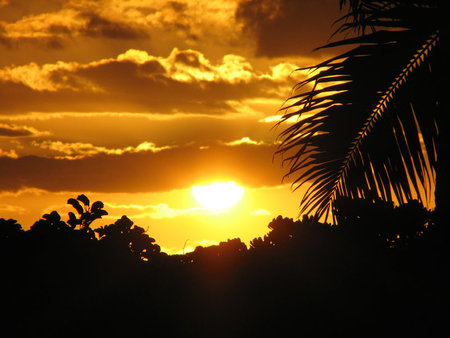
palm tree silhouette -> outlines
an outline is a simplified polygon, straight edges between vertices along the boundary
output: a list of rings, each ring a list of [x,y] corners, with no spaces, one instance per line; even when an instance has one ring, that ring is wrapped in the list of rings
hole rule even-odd
[[[309,71],[309,78],[297,84],[283,107],[284,114],[280,124],[296,118],[295,123],[289,125],[280,134],[281,143],[278,152],[290,168],[286,176],[295,175],[293,185],[295,190],[306,183],[311,183],[301,201],[301,212],[328,219],[334,202],[341,197],[370,199],[378,197],[386,201],[395,201],[401,204],[415,198],[428,205],[432,202],[434,188],[436,212],[447,213],[449,184],[448,175],[450,168],[445,146],[448,142],[449,129],[443,118],[449,111],[443,88],[445,57],[449,56],[448,29],[444,20],[449,8],[448,1],[432,0],[340,0],[341,9],[348,4],[348,13],[339,20],[340,26],[335,34],[347,34],[344,38],[321,47],[351,46],[350,50],[314,66],[303,69]]]

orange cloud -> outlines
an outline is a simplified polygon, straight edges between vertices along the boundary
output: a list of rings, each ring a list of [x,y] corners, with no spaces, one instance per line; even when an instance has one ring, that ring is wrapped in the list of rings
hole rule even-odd
[[[235,1],[220,1],[202,0],[194,2],[162,1],[157,0],[149,1],[125,1],[109,0],[99,1],[91,0],[79,1],[75,0],[63,1],[26,1],[18,0],[13,3],[7,2],[2,4],[2,16],[0,13],[0,43],[10,47],[16,47],[20,48],[23,43],[30,43],[48,48],[64,48],[75,40],[85,38],[125,40],[138,40],[149,39],[152,32],[155,37],[163,35],[168,36],[172,34],[195,45],[199,38],[209,35],[231,37],[236,30],[233,24],[236,5]]]
[[[8,158],[17,159],[19,157],[17,153],[14,149],[12,149],[8,151],[6,151],[0,148],[0,159],[3,158]]]
[[[219,212],[225,212],[223,211],[216,211],[212,210],[202,207],[178,208],[171,208],[168,204],[164,203],[160,203],[155,205],[117,204],[111,203],[105,203],[106,208],[115,214],[126,213],[133,219],[147,218],[148,217],[153,219],[172,218],[183,216],[215,215]],[[134,210],[137,214],[132,214]]]
[[[235,147],[223,146],[213,146],[202,150],[195,146],[178,147],[155,152],[148,151],[138,152],[125,152],[120,155],[100,153],[92,156],[70,160],[66,159],[56,159],[33,156],[20,157],[16,159],[5,157],[0,157],[0,190],[10,190],[15,191],[27,187],[55,191],[141,192],[162,191],[185,188],[206,180],[232,179],[238,182],[244,182],[248,187],[271,186],[280,184],[283,174],[283,170],[278,163],[272,163],[272,156],[277,147],[266,145],[253,145],[243,144]]]
[[[291,83],[284,78],[282,69],[294,69],[293,65],[284,64],[277,68],[273,68],[270,73],[257,72],[245,58],[235,55],[226,55],[220,62],[213,64],[202,53],[192,50],[181,51],[175,48],[167,57],[158,57],[150,55],[145,51],[131,49],[115,58],[104,59],[84,64],[73,62],[62,62],[40,65],[33,63],[21,66],[7,66],[0,70],[0,98],[3,104],[0,108],[0,112],[17,113],[31,111],[105,111],[148,112],[169,114],[178,113],[228,114],[239,110],[245,100],[259,98],[284,98],[288,93]]]
[[[7,204],[0,204],[0,212],[4,213],[5,212],[13,213],[18,214],[22,214],[27,210],[24,208],[19,206]]]
[[[52,48],[62,48],[72,39],[82,37],[110,38],[115,39],[139,39],[148,38],[148,33],[145,27],[141,27],[132,21],[127,21],[125,17],[117,15],[113,17],[102,13],[104,8],[99,3],[91,2],[85,2],[84,6],[80,3],[73,1],[69,1],[65,3],[63,1],[60,8],[56,8],[52,11],[29,14],[27,8],[22,9],[25,15],[17,20],[12,22],[4,21],[0,21],[0,42],[10,47],[19,47],[23,43],[31,43],[41,45]],[[6,11],[10,9],[6,4],[3,10]]]
[[[19,137],[40,136],[47,135],[50,133],[46,132],[43,132],[39,131],[32,127],[24,126],[20,126],[13,124],[13,125],[2,123],[0,121],[0,137],[15,137],[13,138]]]
[[[135,147],[130,146],[123,148],[109,148],[101,146],[95,146],[89,143],[83,143],[79,142],[73,143],[67,143],[59,141],[50,141],[49,140],[41,142],[33,141],[32,145],[43,149],[47,149],[55,152],[65,154],[61,156],[57,155],[53,158],[60,159],[69,159],[71,160],[94,156],[100,154],[117,155],[121,155],[125,153],[152,152],[157,152],[172,148],[169,146],[157,147],[153,142],[144,142]]]
[[[252,211],[251,210],[250,215],[257,216],[266,216],[271,214],[271,212],[267,210],[263,209],[257,209]]]
[[[244,144],[257,145],[261,145],[266,143],[262,141],[255,141],[251,139],[248,137],[242,137],[241,139],[228,142],[226,142],[223,144],[230,146],[236,146]]]

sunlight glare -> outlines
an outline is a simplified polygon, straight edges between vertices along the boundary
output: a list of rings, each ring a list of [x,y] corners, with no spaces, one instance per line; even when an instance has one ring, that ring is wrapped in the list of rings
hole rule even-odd
[[[226,209],[232,207],[240,201],[244,194],[244,188],[238,185],[232,181],[226,182],[214,182],[208,185],[194,185],[192,188],[192,193],[197,202],[203,206],[209,209],[213,210]]]

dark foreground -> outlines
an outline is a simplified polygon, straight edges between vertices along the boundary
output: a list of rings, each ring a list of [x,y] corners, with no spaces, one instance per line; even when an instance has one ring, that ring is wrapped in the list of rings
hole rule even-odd
[[[168,256],[160,252],[152,239],[133,229],[141,229],[122,219],[94,237],[92,232],[66,227],[60,222],[49,222],[48,216],[41,226],[27,231],[19,231],[12,221],[2,220],[1,243],[1,337],[25,336],[64,337],[76,335],[110,337],[160,336],[177,337],[256,337],[260,336],[331,337],[349,336],[368,337],[406,337],[410,336],[437,337],[440,331],[446,332],[450,313],[449,240],[448,225],[428,223],[428,227],[414,231],[415,236],[401,234],[393,239],[369,230],[371,226],[362,227],[349,219],[347,227],[333,228],[306,218],[297,222],[279,217],[269,225],[270,231],[266,237],[254,240],[249,249],[238,239],[226,241],[215,247],[197,248],[195,252],[180,256]],[[147,239],[138,247],[139,239]],[[132,240],[131,234],[141,234]]]

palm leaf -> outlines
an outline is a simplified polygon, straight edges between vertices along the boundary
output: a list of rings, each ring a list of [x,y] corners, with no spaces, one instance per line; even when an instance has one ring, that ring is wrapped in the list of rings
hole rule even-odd
[[[434,52],[439,46],[439,21],[432,18],[439,12],[434,1],[361,1],[351,0],[351,12],[343,18],[344,22],[337,32],[345,32],[355,29],[360,35],[328,44],[322,48],[358,44],[349,51],[309,68],[311,76],[297,85],[283,109],[285,113],[280,123],[297,116],[297,121],[279,134],[282,141],[278,152],[291,167],[286,176],[295,175],[294,189],[310,184],[301,201],[301,212],[327,218],[334,200],[342,196],[369,198],[378,196],[385,200],[404,203],[413,198],[417,198],[423,202],[429,201],[434,180],[434,167],[436,155],[435,143],[437,138],[435,93],[436,73],[433,69]],[[366,27],[371,27],[371,33],[365,34]],[[415,20],[421,20],[420,24],[414,25]],[[344,21],[353,18],[352,22]]]

